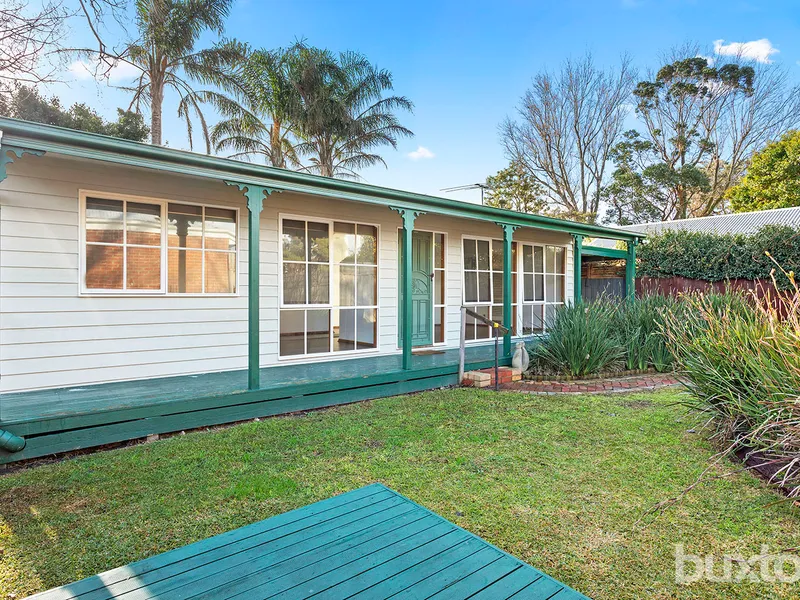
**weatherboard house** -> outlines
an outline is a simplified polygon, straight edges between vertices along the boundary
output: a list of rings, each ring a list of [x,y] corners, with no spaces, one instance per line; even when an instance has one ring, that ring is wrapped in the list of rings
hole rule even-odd
[[[440,198],[316,176],[11,119],[0,121],[0,464],[146,436],[456,384],[463,305],[510,328],[501,345],[504,363],[509,361],[513,339],[544,334],[557,307],[580,295],[580,254],[589,252],[627,259],[630,290],[638,233],[524,214]],[[467,368],[489,367],[493,359],[492,330],[480,321],[465,322]],[[584,237],[624,240],[629,250],[583,247]]]

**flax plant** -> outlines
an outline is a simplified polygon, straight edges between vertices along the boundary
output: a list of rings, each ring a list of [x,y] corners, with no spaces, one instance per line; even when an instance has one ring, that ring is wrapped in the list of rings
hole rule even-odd
[[[619,368],[624,358],[624,349],[613,330],[616,306],[609,301],[602,300],[591,303],[578,303],[561,308],[557,313],[546,339],[534,348],[533,358],[540,366],[556,372],[578,377]]]
[[[730,448],[754,455],[773,472],[772,481],[787,489],[792,496],[800,496],[800,293],[793,273],[782,272],[791,282],[791,291],[768,293],[762,299],[751,293],[746,302],[731,295],[727,299],[699,295],[684,298],[690,310],[681,316],[669,315],[665,323],[665,334],[693,396],[690,405],[711,415],[718,439],[730,444]]]

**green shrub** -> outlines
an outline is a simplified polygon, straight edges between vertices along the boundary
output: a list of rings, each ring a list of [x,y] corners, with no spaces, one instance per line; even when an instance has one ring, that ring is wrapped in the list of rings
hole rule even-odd
[[[556,372],[574,376],[582,376],[618,368],[624,358],[624,351],[617,336],[614,332],[614,314],[617,309],[615,305],[607,301],[599,301],[588,304],[580,303],[565,306],[559,309],[545,339],[533,349],[532,357],[539,366]]]
[[[671,231],[649,236],[637,251],[637,271],[640,276],[659,277],[679,276],[712,282],[736,279],[755,280],[769,280],[775,266],[767,252],[788,271],[800,271],[800,232],[790,227],[770,225],[764,227],[752,235],[721,235],[710,233]],[[779,288],[786,289],[791,288],[787,276],[780,271],[776,273]]]
[[[736,292],[725,293],[676,297],[657,295],[647,295],[632,301],[616,302],[606,298],[594,302],[563,306],[559,309],[546,337],[529,351],[532,369],[573,376],[581,376],[617,370],[643,370],[651,367],[660,372],[674,370],[675,361],[673,345],[667,341],[666,322],[682,325],[684,335],[691,337],[694,331],[706,328],[705,318],[696,306],[699,301],[713,315],[732,314],[744,316],[752,313],[752,305],[743,294]]]

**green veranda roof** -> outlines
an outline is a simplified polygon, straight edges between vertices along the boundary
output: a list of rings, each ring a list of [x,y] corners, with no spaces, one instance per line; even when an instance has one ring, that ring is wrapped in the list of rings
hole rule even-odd
[[[330,178],[187,151],[175,149],[48,125],[8,118],[0,118],[0,146],[4,156],[12,148],[35,150],[53,154],[110,162],[192,176],[270,187],[282,190],[400,208],[435,214],[558,231],[579,235],[629,241],[644,237],[641,233],[529,214],[361,183]]]

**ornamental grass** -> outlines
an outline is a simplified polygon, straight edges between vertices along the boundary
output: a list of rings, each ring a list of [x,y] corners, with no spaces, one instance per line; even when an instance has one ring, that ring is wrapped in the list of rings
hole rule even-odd
[[[800,496],[800,291],[790,271],[781,273],[791,282],[791,291],[770,293],[761,298],[752,293],[746,296],[729,295],[725,297],[697,295],[683,297],[687,310],[677,313],[667,313],[664,330],[668,344],[692,394],[687,404],[709,414],[717,437],[729,444],[729,449],[758,460],[761,472],[768,471],[772,482],[786,489],[791,497]]]
[[[583,377],[603,372],[623,371],[642,371],[651,367],[660,372],[672,371],[674,359],[662,332],[665,313],[669,311],[682,311],[681,303],[675,298],[657,295],[650,295],[631,301],[616,302],[605,297],[590,303],[578,303],[561,307],[548,327],[547,337],[539,342],[531,351],[533,370],[546,373],[553,373],[575,377]]]

